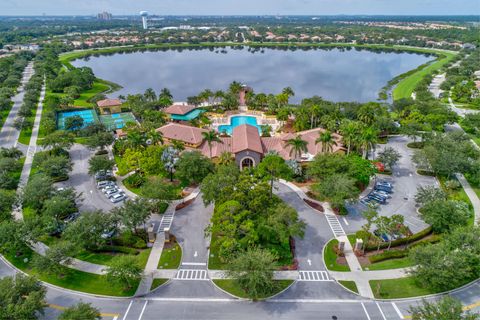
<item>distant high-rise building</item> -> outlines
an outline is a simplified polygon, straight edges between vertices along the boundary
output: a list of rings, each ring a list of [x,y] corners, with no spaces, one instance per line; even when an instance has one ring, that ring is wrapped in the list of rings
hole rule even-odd
[[[105,11],[97,14],[97,19],[102,20],[111,20],[112,18],[112,14],[108,12]]]
[[[148,12],[146,11],[142,11],[141,10],[140,15],[142,18],[143,29],[148,29],[148,21],[147,23]]]

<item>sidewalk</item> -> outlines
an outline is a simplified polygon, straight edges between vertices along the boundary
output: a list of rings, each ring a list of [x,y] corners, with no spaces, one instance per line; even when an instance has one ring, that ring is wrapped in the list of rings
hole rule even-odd
[[[157,268],[162,254],[165,241],[165,234],[162,232],[158,232],[156,238],[156,239],[151,249],[151,251],[144,270],[144,274],[142,279],[136,291],[135,296],[142,296],[150,292],[151,287],[156,274]]]
[[[478,225],[480,222],[480,200],[475,192],[464,176],[463,174],[457,173],[456,176],[458,180],[464,189],[472,204],[474,211],[474,225]]]
[[[37,141],[40,124],[43,108],[43,101],[45,97],[46,86],[44,78],[44,82],[42,87],[38,105],[33,126],[30,141],[27,152],[25,161],[22,170],[19,185],[17,191],[17,193],[21,191],[28,181],[32,167],[33,159],[35,154],[37,150]],[[21,208],[20,210],[14,210],[15,218],[16,220],[23,219],[23,214]]]
[[[92,263],[72,258],[71,264],[66,267],[73,269],[84,272],[102,275],[106,273],[105,269],[107,268],[106,266]],[[37,253],[44,256],[49,247],[43,243],[38,242],[32,245],[32,249]]]

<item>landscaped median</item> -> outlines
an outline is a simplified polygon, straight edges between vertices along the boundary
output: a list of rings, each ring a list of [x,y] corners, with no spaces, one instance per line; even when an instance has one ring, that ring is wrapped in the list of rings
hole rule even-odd
[[[345,258],[340,256],[338,253],[338,247],[339,241],[336,239],[332,239],[325,245],[323,253],[324,259],[325,264],[328,270],[334,271],[349,272],[350,270]]]
[[[373,280],[369,281],[372,290],[374,294],[375,298],[388,299],[394,299],[414,297],[422,296],[432,294],[438,293],[441,291],[435,291],[427,288],[423,288],[418,285],[413,277],[407,277],[403,278],[394,279],[378,280]]]
[[[257,300],[261,300],[266,299],[275,295],[281,292],[286,289],[293,284],[294,280],[275,280],[276,285],[273,289],[269,291],[256,296],[252,296],[247,292],[238,284],[236,280],[232,279],[216,279],[212,281],[221,289],[228,293],[240,298],[250,299]]]
[[[32,260],[38,254],[29,249],[25,249],[23,254],[19,256],[16,256],[12,254],[4,254],[3,256],[14,266],[24,272],[39,279],[40,280],[53,285],[72,290],[99,295],[127,297],[133,296],[138,285],[138,282],[128,290],[124,291],[120,285],[107,280],[107,276],[88,273],[65,267],[64,266],[61,274],[49,274],[43,270],[39,270],[33,267]]]

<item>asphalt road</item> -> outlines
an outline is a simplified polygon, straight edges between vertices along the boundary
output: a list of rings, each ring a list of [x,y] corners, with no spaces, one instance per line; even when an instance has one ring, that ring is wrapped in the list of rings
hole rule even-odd
[[[402,156],[398,164],[394,167],[392,176],[379,175],[379,177],[391,181],[393,188],[392,198],[388,199],[387,204],[379,206],[378,211],[381,215],[388,216],[395,214],[402,214],[405,218],[405,224],[415,233],[424,229],[429,226],[419,217],[417,210],[418,208],[414,199],[418,187],[430,185],[438,185],[437,181],[434,177],[424,176],[417,174],[415,165],[411,159],[414,153],[414,149],[407,148],[407,143],[412,140],[404,136],[396,136],[390,138],[387,145],[379,145],[377,149],[377,153],[382,150],[387,146],[395,148]],[[340,219],[344,230],[348,233],[353,233],[359,230],[364,223],[364,220],[360,213],[367,209],[364,205],[359,203],[347,206],[350,214],[344,219]]]
[[[14,103],[8,115],[0,132],[0,147],[10,148],[16,146],[20,131],[14,127],[14,122],[17,117],[22,104],[25,93],[24,88],[33,74],[34,74],[33,66],[33,62],[30,62],[25,69],[23,73],[23,77],[20,85],[17,91],[18,93],[11,99]]]
[[[303,239],[295,239],[296,253],[296,258],[299,263],[299,268],[302,270],[326,270],[323,260],[323,246],[333,237],[333,233],[330,228],[324,215],[305,204],[296,193],[286,186],[281,184],[275,184],[276,189],[275,193],[298,212],[299,216],[306,224],[305,234]]]

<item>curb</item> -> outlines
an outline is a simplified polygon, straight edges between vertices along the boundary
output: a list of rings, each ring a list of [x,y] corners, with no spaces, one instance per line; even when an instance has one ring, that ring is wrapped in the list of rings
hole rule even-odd
[[[122,297],[118,296],[112,296],[96,294],[79,291],[61,287],[38,279],[36,279],[40,282],[45,286],[51,288],[56,289],[60,291],[64,291],[77,295],[82,296],[93,297],[103,299],[108,299],[123,300],[135,298],[135,296]],[[17,273],[21,273],[27,276],[31,277],[31,275],[19,269],[12,264],[2,255],[0,253],[0,260],[6,264]]]

